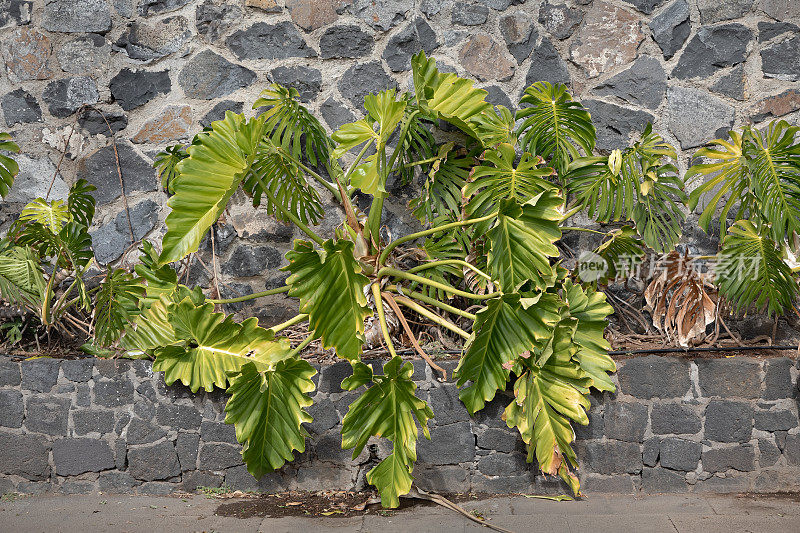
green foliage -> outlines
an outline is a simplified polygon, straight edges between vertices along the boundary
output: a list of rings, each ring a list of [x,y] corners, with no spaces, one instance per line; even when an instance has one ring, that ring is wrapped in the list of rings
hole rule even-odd
[[[1,152],[19,153],[20,147],[11,140],[11,135],[4,132],[0,132],[0,197],[5,198],[13,184],[15,176],[18,174],[19,170],[18,164],[10,157]]]
[[[94,311],[94,329],[95,341],[101,345],[110,345],[118,339],[125,327],[138,313],[138,299],[145,294],[145,290],[138,279],[123,269],[115,269],[108,272],[97,294]]]

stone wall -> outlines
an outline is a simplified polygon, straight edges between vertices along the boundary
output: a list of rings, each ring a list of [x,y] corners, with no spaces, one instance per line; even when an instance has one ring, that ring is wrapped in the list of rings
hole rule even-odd
[[[100,210],[93,228],[96,254],[102,263],[118,261],[131,241],[108,129],[114,130],[135,239],[160,237],[167,204],[150,163],[163,146],[185,140],[228,110],[245,111],[271,80],[297,87],[303,99],[332,129],[359,116],[364,94],[391,86],[409,87],[410,56],[421,48],[438,58],[441,68],[477,79],[494,103],[513,107],[523,89],[533,81],[565,82],[587,106],[598,126],[598,149],[605,150],[623,145],[650,120],[660,134],[682,149],[679,165],[684,170],[693,150],[726,128],[781,116],[797,123],[800,92],[795,86],[800,77],[800,3],[793,0],[209,0],[0,0],[0,128],[10,129],[22,145],[21,174],[0,215],[0,231],[23,201],[46,193],[63,150],[67,152],[50,197],[63,197],[74,180],[82,176],[97,185]],[[271,222],[238,197],[215,233],[225,297],[278,285],[283,275],[276,272],[294,235],[293,229]],[[235,310],[274,321],[286,314],[283,297],[236,305]],[[413,222],[403,206],[415,193],[415,185],[393,190],[401,196],[386,217],[397,233]],[[208,272],[195,261],[189,281],[208,285]],[[103,110],[109,126],[94,111],[75,112],[85,103]],[[342,219],[335,210],[324,223],[326,232]]]
[[[233,427],[223,423],[224,394],[193,394],[182,386],[165,387],[161,374],[153,374],[149,361],[41,359],[19,362],[0,356],[0,492],[120,492],[165,493],[223,484],[235,489],[273,491],[281,490],[364,489],[366,472],[389,452],[386,441],[373,440],[355,460],[341,447],[340,422],[357,393],[341,391],[339,384],[351,372],[348,362],[323,367],[317,376],[307,448],[294,462],[256,482],[243,466]],[[798,424],[798,362],[787,358],[761,360],[746,358],[696,360],[652,356],[619,362],[618,394],[594,395],[589,427],[578,427],[576,448],[585,492],[776,491],[800,489],[800,428]],[[567,490],[559,482],[535,474],[536,466],[527,464],[519,435],[499,419],[508,397],[498,397],[472,419],[458,399],[455,384],[435,382],[426,366],[415,361],[415,376],[422,397],[430,402],[436,416],[431,427],[432,441],[420,437],[415,475],[421,487],[444,492],[551,492]],[[444,363],[452,371],[454,361]]]

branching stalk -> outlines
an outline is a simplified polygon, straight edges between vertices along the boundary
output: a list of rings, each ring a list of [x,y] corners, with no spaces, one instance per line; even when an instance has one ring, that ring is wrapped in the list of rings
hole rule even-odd
[[[426,285],[442,290],[448,293],[476,300],[484,300],[493,298],[502,295],[499,291],[484,295],[467,292],[449,286],[420,276],[389,267],[384,267],[378,273],[378,278],[390,276],[417,282]]]
[[[397,296],[394,300],[415,311],[429,320],[457,334],[465,339],[469,338],[470,334],[444,318],[438,316],[422,306],[411,300],[401,296]]]
[[[492,281],[490,276],[471,264],[463,260],[453,259],[449,259],[445,260],[440,260],[424,263],[408,270],[408,273],[414,273],[436,267],[448,265],[458,265],[469,269],[489,281]]]
[[[406,296],[439,308],[440,309],[469,319],[474,321],[477,317],[473,314],[440,301],[418,292],[410,291],[404,289],[400,286],[395,285],[391,285],[386,289],[396,292],[401,295]]]
[[[241,302],[263,297],[287,292],[291,289],[289,285],[277,288],[262,291],[243,296],[226,299],[207,299],[206,301],[213,304],[225,304]]]
[[[397,354],[389,333],[384,311],[382,297],[380,289],[379,282],[376,282],[371,285],[371,288],[377,312],[381,330],[391,356],[396,358]]]
[[[295,357],[305,348],[312,342],[316,339],[313,334],[311,334],[303,340],[299,345],[290,352],[287,358]]]
[[[300,314],[287,321],[272,327],[267,328],[274,333],[277,333],[282,330],[304,321],[308,319],[309,314]]]
[[[341,200],[338,189],[335,185],[324,178],[319,174],[310,168],[281,147],[276,147],[276,150],[284,157],[290,160],[309,175],[321,184],[331,192],[337,200]]]
[[[296,225],[316,243],[321,246],[324,242],[324,240],[299,219],[297,216],[289,211],[278,202],[269,190],[264,184],[260,177],[256,177],[262,187],[264,193],[273,205],[283,214]]]

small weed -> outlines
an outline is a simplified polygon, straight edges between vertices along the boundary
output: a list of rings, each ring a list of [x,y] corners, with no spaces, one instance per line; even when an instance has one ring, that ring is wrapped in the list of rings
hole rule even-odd
[[[0,501],[5,502],[9,502],[14,501],[22,496],[18,493],[12,492],[8,492],[3,494],[0,497]]]
[[[233,490],[229,487],[225,485],[218,487],[213,487],[201,486],[196,489],[201,493],[204,494],[208,497],[212,497],[222,495],[230,492]]]

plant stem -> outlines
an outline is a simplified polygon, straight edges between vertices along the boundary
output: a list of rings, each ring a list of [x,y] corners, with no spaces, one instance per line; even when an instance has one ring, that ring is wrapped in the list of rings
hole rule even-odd
[[[395,300],[435,323],[453,332],[466,339],[467,339],[471,336],[465,331],[443,318],[436,315],[415,302],[399,295]]]
[[[308,318],[308,314],[300,314],[285,322],[269,328],[268,329],[274,333],[276,333],[291,326],[301,322]]]
[[[348,179],[352,173],[361,161],[363,157],[368,149],[373,143],[374,139],[371,139],[366,142],[364,146],[356,157],[356,158],[346,171],[343,177],[343,182],[347,182]]]
[[[264,184],[260,177],[257,177],[259,183],[262,187],[264,193],[273,205],[283,214],[319,245],[322,246],[325,241],[305,224],[294,214],[289,211],[275,199],[271,192]]]
[[[290,289],[289,285],[281,287],[275,289],[271,289],[238,297],[226,299],[207,299],[206,301],[213,304],[225,304],[241,302],[250,300],[266,296],[288,292]]]
[[[336,186],[324,178],[319,174],[301,162],[281,147],[276,147],[276,149],[280,155],[290,160],[300,168],[329,190],[336,198],[340,200],[339,196],[339,192]]]
[[[474,321],[477,317],[473,314],[450,305],[418,292],[408,291],[399,286],[393,285],[386,288],[395,292],[401,295],[407,296],[436,307],[443,310],[469,319]]]
[[[491,277],[473,265],[463,260],[451,259],[446,260],[441,260],[424,263],[408,270],[408,273],[413,273],[440,266],[451,264],[459,265],[467,268],[484,278],[491,281]]]
[[[493,298],[502,294],[498,291],[490,294],[481,295],[463,291],[429,279],[396,269],[388,267],[383,267],[377,274],[378,278],[389,276],[405,279],[434,287],[442,290],[448,293],[476,300],[484,300]]]
[[[383,265],[388,257],[390,252],[396,247],[406,242],[454,228],[473,224],[492,219],[498,214],[494,211],[492,214],[477,218],[454,222],[426,230],[410,234],[395,240],[384,249],[379,258],[379,264]]]
[[[403,168],[411,168],[415,166],[419,166],[425,164],[437,161],[437,160],[442,159],[439,155],[433,157],[409,163],[403,165]]]
[[[563,231],[575,231],[591,233],[602,235],[606,236],[606,233],[601,231],[595,230],[589,228],[585,228],[568,226],[563,226],[559,228]]]
[[[387,345],[387,347],[392,357],[396,357],[397,354],[390,336],[385,316],[379,282],[374,282],[371,287],[382,333]]]
[[[311,334],[303,340],[299,345],[290,352],[287,358],[295,357],[315,339],[314,335]]]
[[[408,119],[404,125],[402,129],[399,137],[397,146],[391,156],[388,167],[389,171],[394,168],[394,166],[399,155],[402,150],[403,143],[413,121],[413,120],[420,111],[415,109],[410,115]]]

